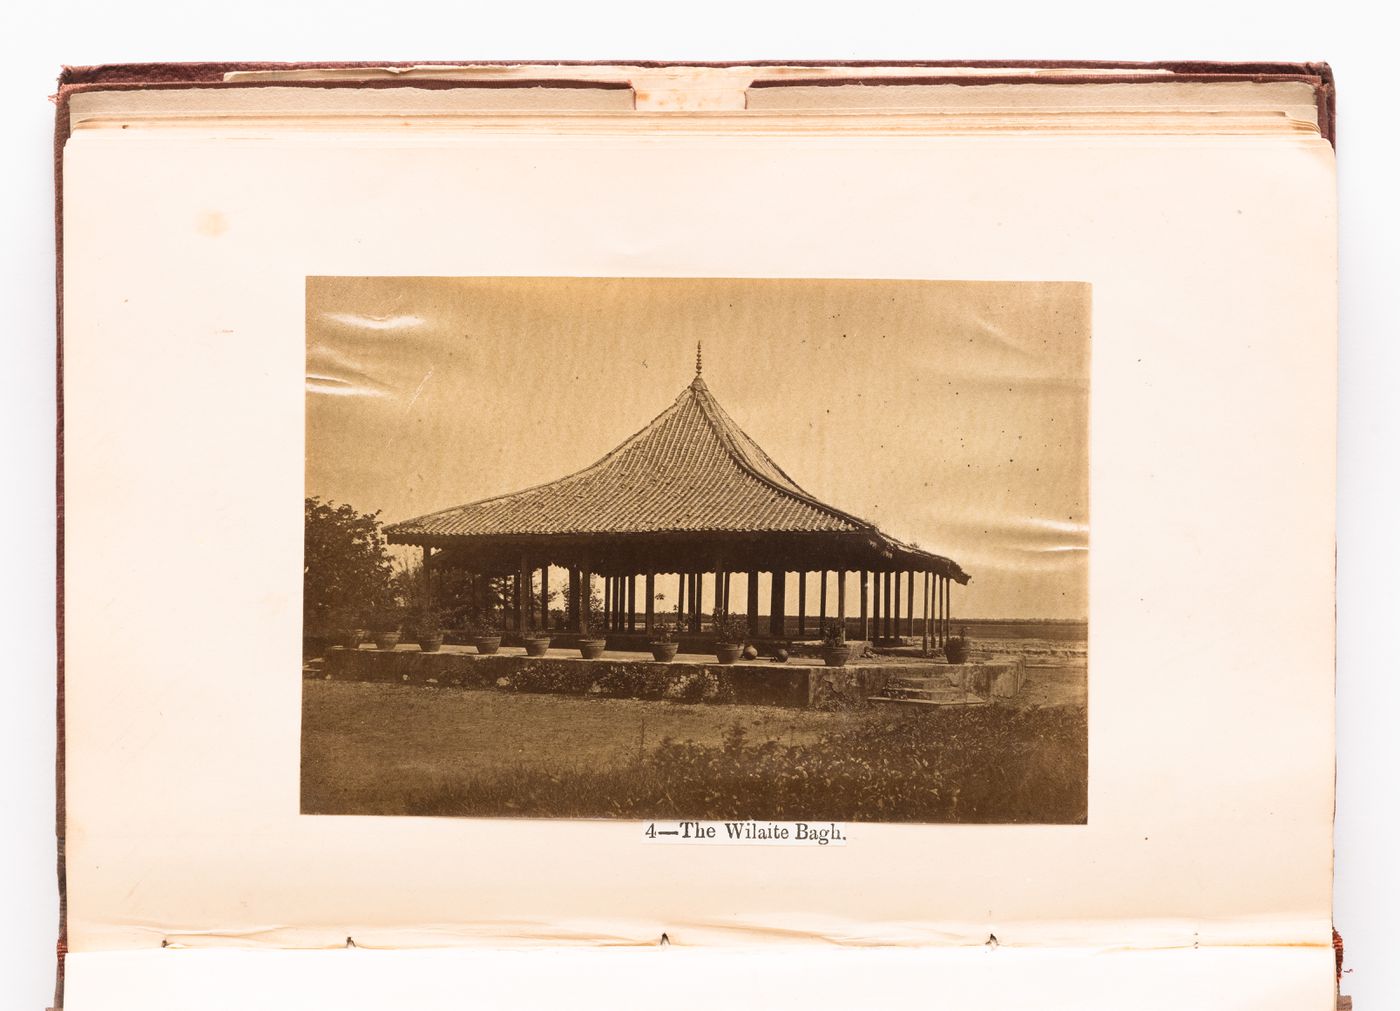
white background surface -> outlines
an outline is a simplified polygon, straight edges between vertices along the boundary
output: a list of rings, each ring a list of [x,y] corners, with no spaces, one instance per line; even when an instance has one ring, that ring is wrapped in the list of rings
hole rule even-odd
[[[590,7],[256,3],[202,10],[187,4],[26,6],[9,14],[3,68],[5,109],[3,278],[7,324],[5,389],[0,394],[0,471],[11,480],[0,507],[11,563],[1,612],[9,683],[0,717],[5,809],[0,897],[0,1007],[40,1008],[51,993],[56,902],[53,873],[52,484],[53,365],[51,107],[45,100],[60,64],[146,60],[566,58],[872,58],[1327,59],[1338,73],[1342,230],[1342,321],[1339,576],[1339,669],[1338,927],[1347,938],[1349,974],[1343,984],[1363,1008],[1393,1006],[1400,984],[1393,923],[1400,893],[1391,860],[1400,847],[1395,781],[1396,661],[1386,642],[1398,609],[1392,570],[1397,560],[1395,452],[1400,425],[1396,410],[1395,194],[1389,178],[1396,162],[1386,24],[1359,4],[1325,9],[1313,4],[1177,4],[1171,10],[1110,4],[961,6],[860,4],[833,8],[715,3],[685,9],[643,4]]]
[[[418,944],[389,925],[458,937],[599,937],[653,944],[664,928],[687,944],[815,933],[864,943],[999,937],[1007,947],[1053,943],[1068,919],[1082,945],[1329,942],[1333,484],[1315,473],[1334,445],[1333,152],[1320,137],[1096,139],[676,135],[666,131],[556,136],[318,132],[264,140],[139,127],[75,132],[65,150],[65,481],[68,860],[70,948],[83,952],[214,932],[284,943]],[[1088,825],[1012,827],[861,825],[851,847],[815,853],[636,850],[636,828],[620,821],[299,817],[298,806],[300,583],[294,560],[303,541],[305,277],[395,274],[415,276],[624,275],[1081,279],[1093,285],[1089,764]],[[577,345],[530,330],[530,351],[568,362]],[[230,224],[215,240],[193,225],[214,208]],[[212,650],[236,614],[251,632]],[[1182,663],[1183,630],[1211,651]]]

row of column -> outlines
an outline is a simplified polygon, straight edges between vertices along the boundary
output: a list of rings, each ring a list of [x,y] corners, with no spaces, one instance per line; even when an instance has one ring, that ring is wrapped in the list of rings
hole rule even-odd
[[[855,637],[862,640],[923,636],[925,647],[942,645],[951,634],[951,580],[927,571],[870,572],[860,571],[860,612]],[[657,626],[656,600],[659,578],[657,574],[602,577],[601,613],[591,614],[592,575],[584,568],[570,568],[565,607],[565,630],[578,632],[586,623],[591,632],[652,632]],[[732,610],[731,571],[708,573],[699,572],[675,574],[675,605],[666,607],[666,616],[677,615],[680,630],[698,634],[704,630],[702,606],[707,576],[713,578],[714,614],[727,614]],[[517,633],[533,629],[549,630],[549,568],[532,569],[523,561],[517,574],[509,578],[506,603]],[[807,638],[809,632],[819,634],[828,622],[828,571],[819,571],[817,627],[809,629],[807,604],[808,572],[803,572],[798,582],[797,639]],[[772,573],[767,634],[775,638],[786,638],[787,572]],[[746,609],[750,636],[760,636],[758,571],[748,571]],[[847,571],[837,570],[835,574],[835,619],[845,625],[848,617],[846,597]],[[916,596],[922,596],[922,618],[916,617]],[[537,572],[539,581],[538,610],[535,605],[534,585]],[[923,586],[919,595],[917,584],[921,575]],[[639,581],[642,608],[638,610]]]

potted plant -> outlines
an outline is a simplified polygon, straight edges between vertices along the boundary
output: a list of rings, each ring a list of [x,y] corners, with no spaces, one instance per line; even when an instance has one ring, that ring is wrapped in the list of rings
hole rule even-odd
[[[737,615],[727,614],[715,618],[716,641],[715,650],[718,662],[722,665],[731,665],[737,662],[744,648],[744,641],[747,635],[747,626],[745,621]]]
[[[411,611],[411,623],[416,631],[417,639],[421,652],[434,653],[440,650],[443,640],[443,615],[440,610],[428,604],[421,603]]]
[[[840,622],[831,622],[824,628],[821,649],[821,654],[826,666],[837,667],[844,667],[850,659],[851,647],[847,644],[844,624]]]
[[[970,651],[970,643],[965,626],[959,636],[949,638],[945,643],[943,648],[945,657],[950,664],[961,665],[967,661]]]
[[[581,624],[578,646],[581,656],[585,659],[599,659],[603,654],[606,648],[606,638],[600,635],[596,636],[590,629],[590,623],[585,620]]]
[[[420,621],[419,628],[418,640],[421,651],[427,653],[435,653],[440,650],[443,640],[443,632],[440,626],[440,622],[435,617],[430,620]]]
[[[376,649],[383,651],[393,651],[401,640],[400,619],[396,606],[386,605],[376,614],[371,626],[371,631]]]
[[[357,649],[365,636],[360,626],[358,614],[352,608],[339,608],[331,612],[329,623],[331,630],[331,638],[334,643],[346,649]]]
[[[528,630],[521,635],[527,655],[531,657],[542,657],[546,655],[551,642],[551,637],[546,631],[538,630]]]
[[[492,655],[498,652],[502,638],[500,628],[493,616],[487,614],[480,616],[469,624],[467,630],[473,644],[479,654],[484,655]]]
[[[655,661],[663,663],[669,663],[673,661],[678,651],[679,646],[672,628],[669,624],[664,623],[659,626],[653,638],[648,644]]]

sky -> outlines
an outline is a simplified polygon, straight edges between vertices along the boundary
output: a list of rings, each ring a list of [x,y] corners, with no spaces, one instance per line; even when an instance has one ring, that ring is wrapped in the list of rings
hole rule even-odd
[[[955,617],[1084,619],[1088,611],[1090,286],[1078,283],[775,279],[311,277],[307,279],[307,494],[374,512],[393,522],[562,477],[591,464],[667,408],[694,376],[697,341],[703,344],[705,383],[730,416],[807,492],[900,538],[959,561],[973,581],[954,590]]]

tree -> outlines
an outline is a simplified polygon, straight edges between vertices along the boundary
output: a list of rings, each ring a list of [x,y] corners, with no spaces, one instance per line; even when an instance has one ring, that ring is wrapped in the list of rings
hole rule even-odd
[[[392,569],[377,513],[361,514],[348,504],[323,503],[315,496],[305,499],[304,590],[304,629],[320,633],[335,630],[335,626],[358,627],[368,622],[373,612],[389,603]]]

